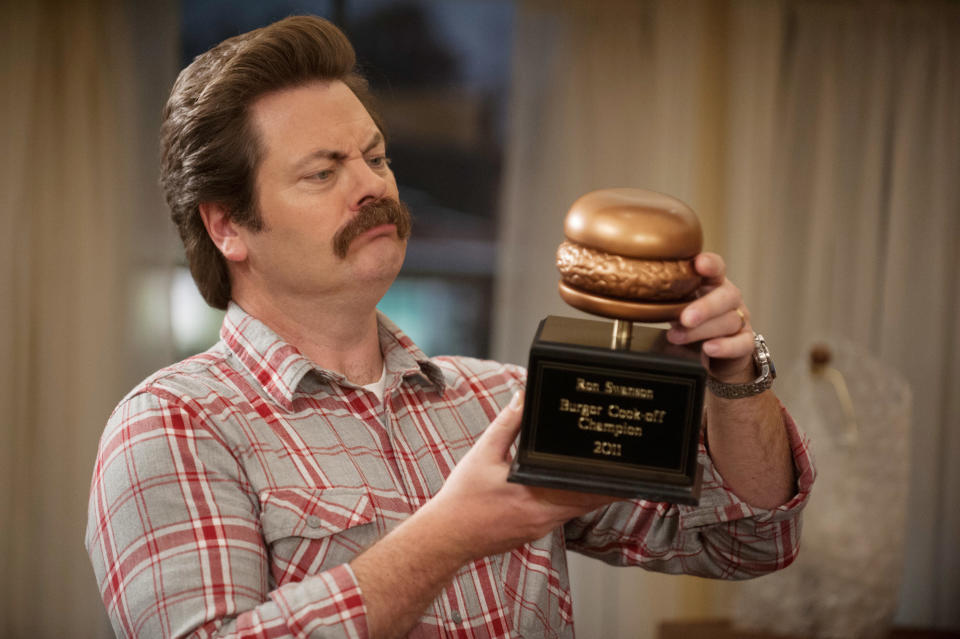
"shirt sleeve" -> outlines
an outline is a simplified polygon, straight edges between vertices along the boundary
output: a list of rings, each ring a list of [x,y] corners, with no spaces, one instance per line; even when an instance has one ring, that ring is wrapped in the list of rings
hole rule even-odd
[[[358,583],[348,563],[271,590],[269,558],[260,523],[258,498],[246,480],[242,465],[208,422],[209,416],[188,400],[158,392],[141,392],[125,400],[112,415],[100,443],[91,487],[86,543],[107,612],[118,637],[346,637],[361,639],[367,636],[365,609]]]
[[[727,579],[744,579],[772,572],[791,564],[798,553],[802,510],[808,499],[816,475],[807,441],[785,409],[781,409],[792,452],[797,482],[797,491],[786,503],[774,509],[755,508],[738,498],[730,489],[714,465],[701,441],[698,457],[703,469],[703,482],[699,506],[688,506],[639,500],[617,503],[569,522],[564,529],[568,548],[615,565],[639,565],[652,570]]]

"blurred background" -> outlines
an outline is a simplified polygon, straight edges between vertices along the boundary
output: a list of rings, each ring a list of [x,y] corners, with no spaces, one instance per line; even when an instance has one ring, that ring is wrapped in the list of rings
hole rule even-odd
[[[175,76],[192,58],[222,39],[295,13],[321,14],[345,28],[382,103],[400,192],[416,218],[403,274],[380,306],[430,354],[461,353],[524,364],[536,323],[547,314],[575,315],[556,295],[555,251],[569,204],[588,190],[626,185],[666,192],[687,201],[701,217],[708,249],[722,253],[782,371],[802,367],[815,340],[843,340],[902,376],[912,398],[899,505],[839,520],[848,532],[886,526],[902,529],[895,617],[897,625],[960,631],[960,421],[960,6],[956,1],[668,0],[184,0],[153,3],[41,0],[0,3],[0,402],[0,635],[7,637],[106,637],[111,635],[83,545],[88,487],[99,435],[112,408],[139,380],[158,368],[208,347],[216,340],[220,318],[197,295],[157,185],[159,115]],[[737,585],[605,567],[578,557],[571,560],[577,630],[584,637],[656,637],[662,621],[730,618]]]

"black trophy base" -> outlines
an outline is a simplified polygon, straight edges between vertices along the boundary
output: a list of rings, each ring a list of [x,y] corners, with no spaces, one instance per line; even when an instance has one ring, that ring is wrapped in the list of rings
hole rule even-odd
[[[695,505],[699,503],[701,472],[697,459],[706,373],[700,361],[699,348],[670,345],[663,330],[634,325],[629,347],[612,347],[613,322],[549,316],[541,323],[531,347],[525,405],[519,447],[507,481],[545,487]]]

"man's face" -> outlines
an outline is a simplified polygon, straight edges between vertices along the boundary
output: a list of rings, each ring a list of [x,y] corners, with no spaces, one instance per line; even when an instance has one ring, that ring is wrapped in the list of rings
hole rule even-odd
[[[251,107],[251,121],[260,138],[261,161],[256,173],[257,201],[264,225],[261,231],[238,229],[246,249],[246,262],[236,265],[249,290],[260,294],[292,296],[307,300],[347,291],[359,295],[376,294],[377,300],[387,289],[402,265],[409,225],[403,216],[397,217],[394,211],[371,205],[386,200],[398,201],[398,188],[388,164],[383,137],[364,107],[346,85],[336,81],[314,83],[261,96]]]

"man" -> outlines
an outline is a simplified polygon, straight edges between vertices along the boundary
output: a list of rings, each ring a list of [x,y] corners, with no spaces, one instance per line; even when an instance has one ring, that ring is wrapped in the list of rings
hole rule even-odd
[[[213,349],[152,375],[120,403],[103,434],[91,491],[87,546],[115,632],[123,636],[536,637],[573,635],[565,547],[614,563],[740,579],[786,566],[796,554],[800,511],[810,487],[813,473],[802,440],[770,391],[734,401],[708,397],[704,495],[697,509],[529,487],[505,482],[519,419],[524,372],[518,367],[463,358],[427,358],[375,306],[400,270],[410,225],[386,156],[385,140],[346,37],[326,21],[300,16],[223,42],[181,72],[164,113],[162,182],[198,286],[210,304],[227,309],[220,341]],[[708,284],[669,335],[676,342],[702,341],[714,376],[729,383],[753,379],[753,338],[739,292],[726,278],[720,256],[703,254],[695,262]]]

